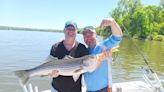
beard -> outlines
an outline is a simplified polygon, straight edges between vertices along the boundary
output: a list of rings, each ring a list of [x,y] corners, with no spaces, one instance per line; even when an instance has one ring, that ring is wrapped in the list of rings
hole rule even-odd
[[[94,48],[95,45],[93,41],[87,41],[86,44],[87,44],[89,48]]]

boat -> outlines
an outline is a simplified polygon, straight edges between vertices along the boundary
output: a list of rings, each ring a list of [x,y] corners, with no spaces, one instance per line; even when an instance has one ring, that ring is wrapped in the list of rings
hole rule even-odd
[[[128,82],[124,82],[118,83],[114,83],[112,87],[112,92],[164,92],[164,91],[163,91],[157,86],[158,87],[153,87],[150,85],[142,81],[132,81]],[[52,92],[49,90],[43,90],[45,91],[40,91],[43,92]],[[86,92],[86,89],[85,91],[84,87],[82,92]]]
[[[143,80],[141,81],[129,81],[117,83],[113,83],[112,86],[112,92],[164,92],[164,79],[162,80],[160,80],[155,72],[151,72],[153,71],[149,68],[147,67],[143,69]],[[37,85],[34,89],[30,83],[28,86],[24,86],[24,92],[38,92],[38,90]],[[82,92],[86,92],[86,87],[83,86],[82,88]],[[40,92],[51,92],[51,90],[43,90]]]

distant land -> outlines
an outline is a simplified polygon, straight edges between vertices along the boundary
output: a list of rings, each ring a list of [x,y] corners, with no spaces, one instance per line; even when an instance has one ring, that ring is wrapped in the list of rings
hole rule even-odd
[[[18,27],[4,26],[0,26],[0,30],[18,30],[22,31],[20,30],[27,31],[41,31],[54,32],[64,32],[62,30],[52,29],[42,29],[34,28],[30,28]]]

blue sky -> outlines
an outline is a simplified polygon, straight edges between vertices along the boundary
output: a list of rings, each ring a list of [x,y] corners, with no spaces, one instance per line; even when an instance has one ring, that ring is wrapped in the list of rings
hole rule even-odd
[[[25,27],[39,28],[52,29],[63,29],[64,25],[64,23],[68,20],[73,20],[77,22],[79,28],[80,27],[81,28],[88,25],[91,25],[95,27],[99,25],[102,19],[108,15],[117,5],[118,0],[0,0],[0,25],[8,26]],[[159,5],[159,1],[161,0],[143,0],[141,1],[145,4],[143,5]]]

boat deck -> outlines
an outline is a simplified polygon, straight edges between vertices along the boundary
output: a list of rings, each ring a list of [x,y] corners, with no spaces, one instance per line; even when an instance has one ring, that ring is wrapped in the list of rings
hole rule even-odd
[[[148,84],[142,81],[132,81],[130,82],[126,82],[118,83],[114,83],[112,87],[112,92],[158,92],[162,92],[158,90],[160,89],[156,88],[153,88]],[[44,90],[46,91],[41,91],[44,92],[52,92],[49,90]],[[82,92],[86,92],[86,90],[84,87]]]

